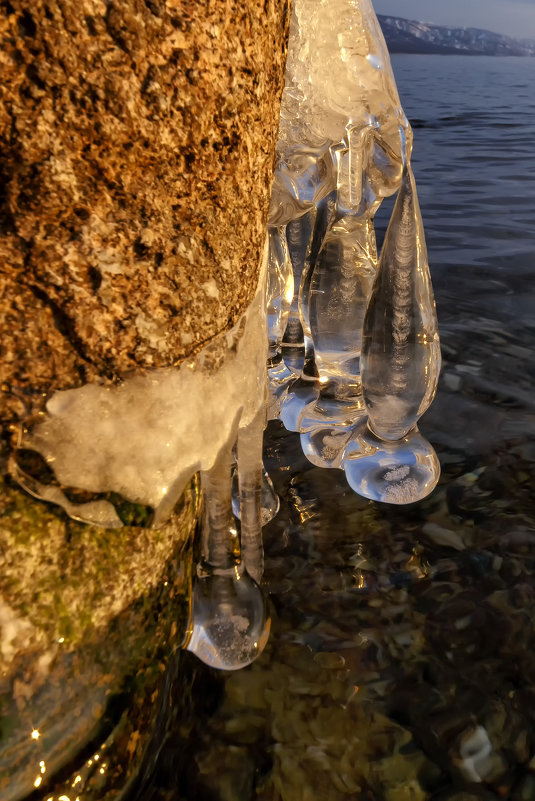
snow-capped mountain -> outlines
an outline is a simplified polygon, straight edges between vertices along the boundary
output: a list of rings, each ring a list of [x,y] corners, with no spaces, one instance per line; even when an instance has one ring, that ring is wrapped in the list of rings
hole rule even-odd
[[[481,29],[448,27],[390,16],[377,15],[388,46],[391,53],[431,53],[506,56],[535,56],[535,42],[515,39],[496,33]]]

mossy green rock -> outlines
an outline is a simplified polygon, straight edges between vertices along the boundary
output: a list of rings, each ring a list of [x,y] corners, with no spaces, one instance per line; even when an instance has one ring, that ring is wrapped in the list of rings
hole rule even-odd
[[[53,777],[71,765],[76,775],[61,777],[72,784],[78,774],[77,794],[85,799],[119,798],[119,791],[135,773],[149,735],[167,659],[180,646],[188,623],[189,591],[192,562],[192,538],[197,512],[197,485],[193,481],[169,522],[159,530],[129,527],[113,530],[94,528],[74,522],[52,506],[41,504],[0,478],[0,550],[4,567],[0,576],[0,795],[4,801],[17,801],[41,786],[47,799],[58,783]],[[75,755],[92,742],[101,759],[78,767]]]

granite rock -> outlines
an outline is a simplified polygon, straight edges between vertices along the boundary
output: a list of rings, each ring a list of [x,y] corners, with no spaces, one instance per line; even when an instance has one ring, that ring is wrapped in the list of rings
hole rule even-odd
[[[288,0],[267,0],[260,4],[225,0],[197,3],[192,0],[9,0],[0,8],[0,55],[2,78],[0,89],[0,422],[6,427],[38,410],[49,392],[97,380],[112,380],[150,368],[173,366],[234,325],[253,297],[257,282],[274,157],[286,49]]]

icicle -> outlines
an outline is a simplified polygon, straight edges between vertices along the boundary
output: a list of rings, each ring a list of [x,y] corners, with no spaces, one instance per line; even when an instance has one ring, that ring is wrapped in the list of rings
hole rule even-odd
[[[334,212],[334,196],[332,192],[319,202],[312,219],[314,223],[309,235],[309,240],[300,277],[298,300],[298,311],[304,342],[304,353],[302,370],[299,379],[292,384],[285,399],[281,405],[280,418],[288,431],[300,431],[300,420],[304,410],[310,403],[314,402],[319,392],[318,377],[310,328],[308,299],[313,268],[322,242],[331,220]],[[290,252],[292,254],[292,235],[289,236]],[[295,223],[290,223],[288,230],[295,230]],[[301,244],[300,255],[304,252]]]
[[[262,438],[264,423],[264,414],[259,414],[247,427],[240,429],[238,436],[238,467],[241,531],[241,554],[246,569],[250,576],[260,583],[263,574],[264,562],[262,535],[262,487],[263,473],[262,450]]]
[[[294,290],[286,329],[283,337],[282,350],[285,363],[297,376],[301,374],[305,357],[304,352],[305,347],[303,330],[299,308],[299,302],[301,282],[305,267],[317,213],[315,208],[290,223],[286,229],[286,235],[294,279]]]
[[[305,411],[299,429],[304,431],[327,425],[349,425],[364,413],[360,384],[360,359],[363,321],[377,266],[375,239],[372,217],[376,204],[376,196],[370,188],[366,170],[373,151],[375,125],[367,125],[356,132],[354,124],[348,133],[350,146],[340,145],[333,148],[333,156],[337,164],[338,188],[334,220],[325,235],[312,272],[308,301],[311,333],[321,389],[319,399]]]
[[[440,348],[435,307],[428,264],[423,228],[414,179],[410,165],[405,158],[402,183],[382,249],[378,272],[364,322],[362,362],[362,385],[370,426],[379,437],[388,440],[399,440],[412,429],[421,415],[426,411],[435,395],[440,367]],[[400,128],[402,140],[402,152],[405,152],[405,132]]]
[[[204,562],[212,569],[223,570],[233,567],[239,552],[237,533],[232,512],[231,485],[232,452],[227,444],[220,452],[213,467],[208,471],[201,472],[201,485],[204,497],[204,515],[202,531],[202,553]]]
[[[241,499],[242,519],[242,532],[245,525],[245,541],[242,547],[244,560],[238,561],[239,545],[232,512],[231,486],[232,450],[228,443],[220,452],[212,469],[201,474],[205,505],[202,534],[202,552],[203,558],[194,581],[190,627],[185,644],[186,648],[211,667],[228,670],[235,670],[250,664],[263,650],[269,635],[270,621],[263,593],[247,572],[254,573],[260,578],[262,567],[261,532],[259,518],[261,475],[257,476],[258,429],[260,425],[260,459],[261,453],[262,418],[258,417],[251,423],[244,445],[253,449],[240,472],[244,473],[244,489]],[[252,515],[257,513],[257,525],[253,524]]]
[[[296,377],[295,370],[290,369],[282,357],[283,337],[287,331],[295,292],[294,287],[294,275],[284,226],[269,226],[268,231],[268,270],[266,306],[267,310],[268,344],[268,370],[269,386],[268,419],[276,419],[280,412],[281,405],[285,398],[290,384]],[[298,327],[293,326],[289,337],[289,341],[296,340],[289,346],[294,348],[298,360],[302,349],[302,330],[297,320]]]
[[[269,243],[268,248],[267,309],[268,345],[269,346],[268,357],[271,363],[276,359],[281,361],[281,344],[288,320],[291,304],[294,294],[294,277],[284,229],[283,227],[268,227],[268,234]]]
[[[358,427],[346,448],[342,464],[348,481],[354,490],[366,497],[395,504],[405,504],[417,501],[429,494],[436,484],[440,474],[440,464],[432,447],[418,431],[416,423],[429,406],[435,394],[440,367],[440,348],[436,315],[427,258],[424,234],[414,179],[408,158],[411,149],[406,146],[404,129],[400,128],[403,158],[402,182],[383,246],[377,274],[365,319],[363,332],[362,387],[369,420]]]

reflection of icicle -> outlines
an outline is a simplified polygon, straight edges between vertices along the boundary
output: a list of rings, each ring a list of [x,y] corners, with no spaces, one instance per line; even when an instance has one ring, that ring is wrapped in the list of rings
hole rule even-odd
[[[264,422],[264,413],[259,413],[253,421],[246,427],[239,430],[238,437],[238,467],[241,529],[241,554],[246,569],[250,576],[259,583],[262,577],[264,561],[262,538],[262,525],[261,521],[263,466],[262,459],[262,442]]]

